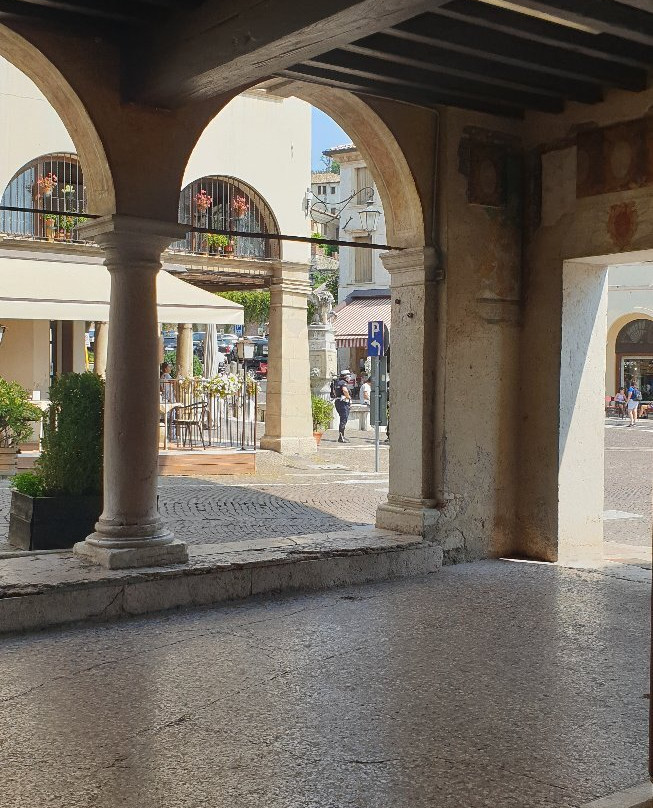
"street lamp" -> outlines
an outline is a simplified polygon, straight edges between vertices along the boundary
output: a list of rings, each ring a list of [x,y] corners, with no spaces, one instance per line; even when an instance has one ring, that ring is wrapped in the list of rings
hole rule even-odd
[[[378,217],[380,216],[380,211],[371,207],[369,202],[367,207],[359,212],[360,221],[361,225],[361,229],[369,234],[377,230]]]

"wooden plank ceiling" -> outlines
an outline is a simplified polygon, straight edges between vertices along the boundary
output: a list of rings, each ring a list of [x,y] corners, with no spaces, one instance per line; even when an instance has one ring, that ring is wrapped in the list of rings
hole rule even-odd
[[[285,69],[277,74],[283,77],[338,87],[360,94],[402,101],[428,107],[446,105],[522,118],[526,109],[560,113],[568,100],[591,104],[600,101],[609,87],[637,92],[646,88],[653,63],[653,0],[452,0],[423,14]]]
[[[562,111],[567,100],[594,104],[614,87],[636,92],[646,88],[653,65],[653,0],[395,0],[398,11],[391,26],[393,0],[383,0],[384,14],[367,16],[362,38],[360,20],[351,23],[350,40],[345,27],[330,38],[315,36],[315,24],[307,25],[308,36],[297,28],[302,4],[289,4],[297,10],[294,15],[280,13],[290,7],[287,0],[272,0],[265,4],[241,0],[233,14],[214,25],[216,11],[226,13],[227,0],[0,0],[0,22],[17,19],[66,25],[82,35],[90,30],[109,37],[113,31],[124,43],[126,64],[141,65],[134,71],[134,82],[143,77],[142,85],[134,90],[134,99],[165,106],[205,98],[229,90],[228,59],[241,55],[240,68],[233,73],[248,82],[259,68],[262,81],[271,75],[343,88],[358,94],[407,102],[430,108],[443,104],[509,116],[522,117],[526,110]],[[268,59],[264,31],[274,29],[271,40],[297,35],[302,42],[304,51],[300,61],[292,63],[303,48],[286,47]],[[338,19],[335,7],[364,6],[361,0],[339,0],[325,6],[324,32],[333,32]],[[228,50],[220,38],[237,45],[233,56],[227,56],[227,66],[218,70],[220,60]],[[241,35],[253,17],[250,39]],[[271,18],[267,27],[258,18],[267,14]],[[207,44],[203,41],[210,34],[215,39]]]

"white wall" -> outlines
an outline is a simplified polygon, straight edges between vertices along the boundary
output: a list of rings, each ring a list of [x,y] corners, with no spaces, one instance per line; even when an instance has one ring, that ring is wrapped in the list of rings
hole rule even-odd
[[[380,250],[373,251],[372,268],[372,282],[364,284],[355,282],[355,248],[341,247],[340,254],[339,302],[343,301],[355,289],[390,289],[390,276],[380,260]],[[340,219],[340,238],[344,240],[352,240],[360,233],[352,232],[360,228],[359,211],[366,207],[349,203],[343,209]],[[355,169],[366,166],[363,160],[340,162],[340,198],[345,201],[355,190]],[[374,199],[373,208],[382,212],[377,221],[377,230],[372,233],[372,243],[387,244],[385,218],[378,190],[374,184]]]
[[[29,391],[40,390],[43,398],[47,398],[49,387],[49,322],[42,320],[19,320],[3,319],[2,324],[7,327],[0,348],[0,377],[19,383]]]
[[[295,98],[284,99],[264,97],[253,94],[238,96],[211,122],[202,135],[190,158],[183,181],[183,186],[203,176],[218,174],[233,176],[249,184],[266,200],[278,220],[281,233],[310,236],[310,220],[303,211],[303,198],[311,182],[311,106]],[[282,244],[282,256],[284,260],[310,263],[310,245],[286,242]]]
[[[7,61],[0,57],[0,196],[16,172],[31,160],[41,155],[56,152],[76,152],[72,139],[57,114],[33,82]]]

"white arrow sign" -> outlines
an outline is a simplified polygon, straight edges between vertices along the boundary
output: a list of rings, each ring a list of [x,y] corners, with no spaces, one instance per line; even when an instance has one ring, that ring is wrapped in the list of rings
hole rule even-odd
[[[374,347],[378,354],[379,351],[380,352],[381,345],[380,344],[377,340],[372,340],[370,343],[371,346]]]

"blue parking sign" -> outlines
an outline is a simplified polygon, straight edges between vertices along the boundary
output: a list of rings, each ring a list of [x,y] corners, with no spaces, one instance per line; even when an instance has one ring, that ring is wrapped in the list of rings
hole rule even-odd
[[[243,336],[244,326],[240,324],[236,324],[235,327],[235,334],[238,336]]]
[[[385,330],[383,321],[368,321],[367,353],[368,357],[381,357],[385,354],[384,335]]]

